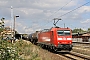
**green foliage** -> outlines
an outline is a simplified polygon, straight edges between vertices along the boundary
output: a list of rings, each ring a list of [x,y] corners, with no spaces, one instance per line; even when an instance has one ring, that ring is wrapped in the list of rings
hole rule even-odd
[[[16,42],[14,46],[17,47],[19,55],[21,55],[19,56],[23,58],[21,59],[23,59],[26,60],[24,59],[29,60],[40,60],[38,54],[37,55],[37,50],[35,49],[34,51],[34,48],[32,44],[25,42],[21,40],[17,42]],[[28,58],[27,59],[27,57],[28,57]]]
[[[1,28],[0,28],[0,33],[5,29]]]
[[[6,41],[1,40],[0,43],[0,60],[13,60],[11,59],[16,60],[21,60],[21,59],[18,54],[18,52],[15,47],[12,47],[11,43],[9,43]]]
[[[39,55],[38,57],[37,51],[32,45],[27,43],[27,42],[22,41],[22,40],[17,42],[13,44],[10,43],[6,41],[1,40],[0,43],[0,60],[13,60],[11,59],[16,60],[29,60],[27,59],[32,60],[40,60]],[[27,58],[28,55],[29,58]],[[29,48],[32,47],[34,48]]]
[[[0,41],[0,60],[42,60],[39,58],[38,51],[35,47],[34,48],[32,44],[25,42],[22,40],[18,40],[20,41],[16,42],[13,44],[7,41],[1,40]]]
[[[88,32],[90,32],[90,28],[88,28]]]
[[[16,40],[13,44],[9,42],[7,41],[9,40],[3,41],[5,40],[0,40],[0,60],[42,60],[42,59],[38,54],[38,52],[40,48],[35,48],[37,47],[33,45],[29,42],[21,40],[17,41]]]
[[[4,24],[4,22],[5,18],[1,18],[0,25],[0,35],[2,31],[3,33],[4,27],[5,22]],[[2,37],[1,35],[0,39]]]
[[[4,28],[4,23],[5,25],[4,20],[6,19],[2,17],[1,19],[0,26],[2,28]]]
[[[73,29],[72,32],[75,33],[82,32],[86,32],[84,30],[80,28],[81,29],[76,28],[78,29]]]

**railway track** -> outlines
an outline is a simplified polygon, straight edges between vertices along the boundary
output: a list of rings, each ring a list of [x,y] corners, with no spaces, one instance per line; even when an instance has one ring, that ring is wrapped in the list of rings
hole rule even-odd
[[[86,46],[84,45],[89,46],[90,46],[90,42],[73,42],[73,45],[81,45]]]
[[[64,52],[58,54],[56,55],[61,55],[65,57],[66,58],[68,59],[66,60],[90,60],[90,56],[85,55],[74,52],[69,52],[65,53],[67,52],[62,53]]]

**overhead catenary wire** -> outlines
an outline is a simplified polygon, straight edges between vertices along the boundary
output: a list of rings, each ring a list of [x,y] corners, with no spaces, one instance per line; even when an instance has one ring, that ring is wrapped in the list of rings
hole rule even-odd
[[[55,12],[51,14],[48,18],[49,18],[62,9],[69,4],[72,0],[69,0],[71,1],[67,3]]]
[[[58,17],[62,17],[78,9],[82,7],[83,6],[84,6],[89,3],[90,3],[90,1],[86,3],[70,11]]]
[[[71,0],[63,6],[55,12],[50,15],[46,20],[47,20],[56,13],[58,12],[70,3],[72,0]],[[48,23],[52,21],[49,21],[49,22],[44,25],[44,26],[48,24]],[[42,27],[42,26],[41,25],[41,27]]]
[[[90,3],[90,1],[88,2],[87,2],[84,4],[68,12],[64,14],[63,14],[57,18],[62,17],[78,9],[84,6],[89,3]],[[51,19],[46,25],[52,21]],[[44,26],[45,26],[45,25],[44,24]]]

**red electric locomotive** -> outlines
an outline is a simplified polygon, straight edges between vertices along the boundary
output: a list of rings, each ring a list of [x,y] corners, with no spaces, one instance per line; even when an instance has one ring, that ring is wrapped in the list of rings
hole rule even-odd
[[[54,27],[56,28],[52,28],[49,30],[44,30],[38,33],[38,39],[37,43],[38,43],[48,48],[52,49],[56,51],[67,50],[71,51],[72,49],[72,32],[70,28],[64,28]]]

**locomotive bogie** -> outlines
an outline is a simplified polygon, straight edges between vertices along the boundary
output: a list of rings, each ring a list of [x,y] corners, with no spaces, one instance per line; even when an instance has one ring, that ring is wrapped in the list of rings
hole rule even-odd
[[[70,44],[59,44],[57,48],[59,50],[70,50],[68,51],[72,50],[72,45]]]

